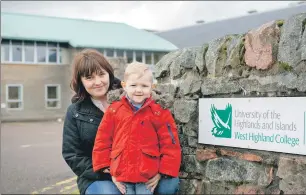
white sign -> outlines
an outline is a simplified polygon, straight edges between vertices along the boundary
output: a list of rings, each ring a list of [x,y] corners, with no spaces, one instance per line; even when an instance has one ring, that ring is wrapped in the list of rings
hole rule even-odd
[[[243,148],[263,150],[297,154],[306,155],[306,97],[268,97],[266,98],[201,98],[199,101],[199,143]]]

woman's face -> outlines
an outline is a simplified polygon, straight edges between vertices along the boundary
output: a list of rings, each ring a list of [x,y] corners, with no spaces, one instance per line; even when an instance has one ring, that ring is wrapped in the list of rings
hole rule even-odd
[[[91,75],[86,77],[86,76],[81,77],[81,81],[82,81],[84,87],[89,94],[95,99],[99,99],[104,98],[109,88],[110,83],[109,79],[109,75],[108,72],[103,69],[100,70],[102,71],[95,73],[94,73]]]

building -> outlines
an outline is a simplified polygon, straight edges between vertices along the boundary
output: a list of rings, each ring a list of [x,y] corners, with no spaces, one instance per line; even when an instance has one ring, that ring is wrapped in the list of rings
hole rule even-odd
[[[152,33],[132,27],[123,23],[105,22],[94,21],[78,19],[73,19],[13,13],[5,13],[1,12],[1,103],[1,121],[41,120],[51,120],[64,117],[71,98],[73,94],[70,88],[71,68],[71,63],[74,55],[78,52],[85,48],[94,48],[103,53],[108,59],[114,68],[116,77],[121,78],[126,63],[137,61],[144,62],[154,67],[161,57],[170,51],[178,49],[172,43]]]
[[[253,12],[253,10],[250,14],[240,17],[234,18],[213,22],[202,23],[186,27],[155,33],[165,39],[169,41],[175,45],[179,48],[189,47],[196,46],[200,46],[212,40],[223,37],[230,34],[242,34],[247,32],[252,29],[259,27],[263,24],[271,21],[276,20],[286,19],[293,15],[306,12],[306,3],[299,3],[294,6],[289,6],[286,8],[265,12]]]

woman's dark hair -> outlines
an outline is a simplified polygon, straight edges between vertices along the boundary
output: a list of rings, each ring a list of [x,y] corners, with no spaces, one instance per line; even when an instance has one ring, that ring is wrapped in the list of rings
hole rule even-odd
[[[120,83],[120,81],[114,77],[114,71],[111,65],[110,64],[102,54],[96,50],[92,49],[85,49],[75,55],[72,65],[72,79],[70,85],[71,88],[76,94],[73,96],[72,101],[73,102],[81,101],[90,96],[84,87],[81,81],[81,77],[85,77],[90,76],[94,73],[97,73],[101,71],[101,69],[105,70],[109,75],[109,88],[108,90],[114,89],[114,87],[118,87],[118,83]]]

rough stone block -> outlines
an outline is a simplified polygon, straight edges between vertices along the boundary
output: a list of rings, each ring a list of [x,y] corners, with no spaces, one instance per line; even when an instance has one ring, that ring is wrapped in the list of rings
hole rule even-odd
[[[181,83],[179,87],[183,94],[183,95],[194,94],[200,91],[202,83],[202,79],[198,73],[196,71],[192,70],[185,73],[180,80],[181,80]]]
[[[228,77],[240,77],[243,70],[243,59],[241,56],[244,50],[243,45],[244,37],[241,35],[228,35],[218,39],[212,40],[209,44],[209,46],[205,56],[206,67],[209,76],[216,77],[221,77],[219,76]]]
[[[174,85],[169,83],[165,83],[167,84],[157,84],[156,89],[157,92],[158,90],[158,93],[163,94],[167,93],[168,94],[172,95],[174,97],[176,90],[177,90],[177,86]]]
[[[245,160],[253,162],[261,162],[263,161],[262,157],[259,156],[254,154],[246,153],[244,153],[240,155],[239,158]]]
[[[210,159],[214,159],[217,158],[216,150],[214,149],[198,149],[196,152],[196,159],[201,162],[201,161],[205,161]]]
[[[236,157],[243,160],[254,162],[262,162],[263,160],[263,158],[257,155],[249,153],[242,153],[234,151],[224,149],[220,149],[220,151],[221,155],[226,156]]]
[[[196,160],[195,155],[187,155],[183,156],[183,171],[189,173],[203,173],[205,170],[205,166],[200,163]]]
[[[223,149],[220,149],[220,151],[221,155],[226,156],[238,157],[238,156],[242,154],[240,153],[235,151]]]
[[[281,178],[281,180],[279,186],[280,190],[281,190],[286,194],[305,194],[306,192],[306,157],[303,156],[299,157],[291,157],[286,155],[282,155],[279,160],[279,164],[277,173],[276,175]]]
[[[178,56],[181,54],[182,50],[177,50],[169,53],[162,57],[162,58],[155,66],[155,76],[158,80],[158,78],[162,78],[166,76],[169,72],[170,71],[169,68],[170,66],[174,61],[177,57]]]
[[[229,66],[234,69],[235,69],[241,65],[242,65],[243,62],[240,60],[242,60],[240,55],[241,55],[243,45],[242,44],[244,41],[244,36],[242,35],[230,35],[232,36],[227,36],[227,50],[226,48],[227,54],[227,58],[225,66]]]
[[[237,81],[229,81],[228,79],[222,78],[205,78],[202,85],[201,89],[202,95],[213,95],[220,94],[235,93],[239,92],[241,89],[238,84]]]
[[[225,44],[226,39],[224,37],[222,38],[216,39],[211,41],[209,44],[208,49],[205,56],[207,70],[209,75],[216,76],[217,68],[221,66],[219,61],[221,53],[220,52],[222,45]]]
[[[153,96],[152,94],[152,97],[156,102],[157,103],[161,105],[161,107],[166,108],[164,109],[168,108],[168,109],[172,108],[174,101],[174,97],[168,93],[164,93],[162,94]]]
[[[248,66],[252,67],[256,67],[256,69],[267,69],[275,63],[277,54],[278,44],[280,33],[280,29],[275,21],[271,21],[271,22],[264,24],[257,29],[254,29],[248,32],[245,37],[245,61]]]
[[[205,193],[205,189],[208,184],[209,186],[209,182],[204,180],[198,180],[192,179],[194,180],[188,180],[182,179],[180,182],[180,186],[178,194],[203,194]]]
[[[302,81],[302,85],[303,83],[303,78],[300,79],[299,80],[297,75],[293,73],[289,72],[290,73],[284,73],[277,75],[262,77],[252,75],[247,79],[252,80],[256,80],[255,82],[257,85],[253,88],[260,92],[275,91],[283,91],[288,89],[286,88],[292,88],[290,89],[297,88],[301,85],[300,84],[298,81],[298,80]],[[244,85],[246,88],[250,88],[251,87],[247,87]],[[242,80],[241,85],[243,82]]]
[[[204,179],[198,180],[194,179],[188,180],[182,179],[180,182],[180,188],[178,194],[233,194],[235,190],[235,186],[227,184],[221,183],[212,183],[209,181]]]
[[[264,194],[263,188],[262,190],[260,187],[252,185],[240,185],[242,186],[238,186],[235,191],[235,194]]]
[[[205,191],[204,195],[205,194],[233,194],[235,190],[235,186],[231,184],[222,182],[221,183],[219,182],[211,182],[207,184],[204,189]]]
[[[302,72],[304,73],[299,74],[299,76],[296,83],[296,87],[298,91],[302,92],[306,92],[306,72]],[[306,30],[305,31],[306,33]],[[305,66],[306,68],[306,65]]]
[[[228,159],[222,158],[217,159],[209,160],[205,172],[206,177],[212,181],[229,182],[233,182],[237,183],[246,182],[251,183],[256,185],[265,186],[269,185],[270,181],[269,174],[264,167],[254,163],[245,161]]]
[[[195,147],[197,147],[198,139],[197,139],[193,137],[187,137],[189,147],[197,148]]]
[[[281,35],[279,43],[278,54],[278,61],[285,63],[294,68],[297,66],[302,59],[302,52],[303,54],[303,58],[305,57],[306,45],[306,41],[301,39],[306,39],[305,31],[305,27],[306,13],[302,13],[293,16],[289,18],[285,21],[281,31]],[[304,37],[303,34],[303,29],[304,31]]]
[[[181,55],[177,58],[178,63],[180,63],[181,67],[183,67],[187,69],[191,69],[196,66],[195,61],[197,53],[201,50],[201,47],[191,47],[189,48],[184,48]]]
[[[197,65],[195,64],[196,54],[197,54],[199,49],[202,49],[199,47],[192,47],[190,48],[185,48],[181,49],[181,53],[174,59],[170,66],[170,78],[175,80],[181,77],[184,72],[187,71],[184,69],[191,69],[195,67]]]
[[[184,135],[194,137],[198,137],[198,114],[197,116],[192,118],[187,124],[184,124],[182,128],[183,132]]]
[[[196,65],[199,70],[200,74],[201,73],[205,71],[207,71],[206,68],[205,54],[206,54],[208,48],[208,44],[204,44],[200,49],[199,48],[197,54],[196,52],[195,63]]]
[[[173,108],[174,106],[174,115],[177,120],[183,123],[188,123],[188,121],[190,121],[192,117],[196,115],[197,109],[197,101],[189,100],[176,100],[174,103]]]
[[[179,174],[179,178],[184,179],[188,177],[188,173],[184,172],[181,171]]]
[[[285,85],[284,86],[282,82],[278,82],[279,77],[280,78],[284,78],[285,77],[277,76],[263,77],[251,76],[247,79],[242,79],[238,81],[239,84],[243,90],[245,94],[247,94],[253,92],[272,92],[279,91],[283,92],[287,91],[287,89]],[[285,82],[285,79],[282,81]]]
[[[183,155],[195,155],[196,153],[196,149],[191,147],[183,147],[182,149]]]

